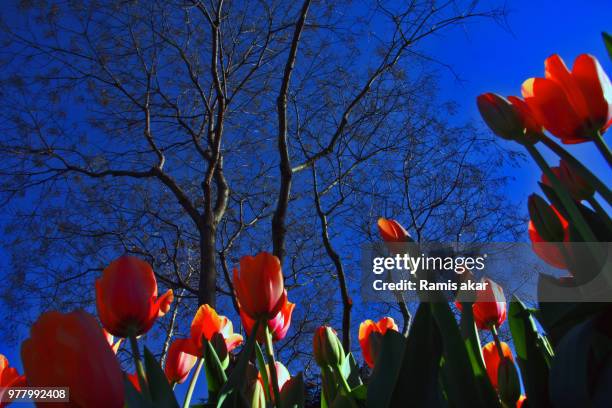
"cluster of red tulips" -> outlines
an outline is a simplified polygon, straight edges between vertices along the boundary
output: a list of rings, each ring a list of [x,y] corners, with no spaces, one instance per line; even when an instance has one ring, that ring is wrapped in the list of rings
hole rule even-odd
[[[205,368],[208,397],[207,406],[262,407],[304,407],[305,388],[301,374],[294,376],[276,359],[274,344],[287,336],[296,304],[289,302],[279,259],[263,251],[255,256],[244,256],[232,275],[235,297],[246,338],[234,332],[233,323],[206,304],[199,306],[191,324],[189,337],[175,339],[169,347],[163,368],[145,346],[143,355],[138,338],[150,330],[157,319],[169,311],[174,298],[171,289],[159,297],[155,275],[149,263],[127,255],[112,261],[95,284],[97,317],[80,310],[69,313],[46,312],[32,325],[29,338],[20,346],[25,376],[18,373],[0,354],[0,395],[10,387],[70,387],[70,407],[179,407],[173,388],[191,377],[183,405],[189,408],[201,369]],[[456,302],[460,322],[447,302],[420,302],[407,337],[401,334],[392,317],[362,321],[358,336],[365,364],[372,369],[366,385],[354,357],[342,345],[333,328],[321,325],[313,335],[313,356],[321,371],[321,407],[391,407],[413,402],[416,406],[570,406],[597,406],[594,402],[611,401],[604,378],[610,379],[612,353],[609,325],[602,324],[610,310],[610,303],[586,308],[581,303],[560,308],[541,302],[539,311],[525,307],[516,297],[507,305],[501,286],[486,278],[486,290],[477,292],[474,302]],[[565,144],[594,142],[610,166],[612,158],[602,135],[612,123],[612,85],[594,56],[580,55],[571,72],[557,55],[546,60],[545,78],[531,78],[522,85],[523,99],[484,93],[477,100],[483,118],[496,135],[522,144],[544,172],[540,184],[549,202],[534,193],[529,199],[529,233],[535,253],[550,265],[570,271],[569,282],[583,274],[572,251],[571,242],[609,242],[612,224],[597,195],[612,206],[612,195],[607,186],[561,146],[547,136],[547,131]],[[377,226],[384,242],[407,242],[413,239],[398,221],[381,218]],[[126,338],[134,361],[134,373],[124,372],[115,353]],[[560,156],[560,166],[550,168],[536,146],[540,142]],[[499,339],[498,329],[508,319],[515,350]],[[490,331],[493,341],[481,347],[478,330]],[[575,383],[586,384],[580,394],[568,386]],[[569,358],[575,349],[584,354],[584,360]],[[536,325],[536,317],[547,332],[545,336]]]

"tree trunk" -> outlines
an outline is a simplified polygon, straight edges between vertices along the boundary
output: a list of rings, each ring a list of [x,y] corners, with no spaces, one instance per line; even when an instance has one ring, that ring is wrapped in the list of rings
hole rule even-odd
[[[198,297],[198,305],[207,304],[214,308],[216,305],[216,280],[217,276],[216,269],[216,264],[215,241],[216,228],[212,222],[205,221],[205,225],[200,228],[200,275]]]

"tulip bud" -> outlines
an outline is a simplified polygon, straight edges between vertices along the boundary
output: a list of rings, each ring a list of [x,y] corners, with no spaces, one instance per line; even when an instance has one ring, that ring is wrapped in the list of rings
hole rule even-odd
[[[377,224],[380,234],[382,238],[385,242],[413,242],[413,239],[403,226],[398,222],[392,219],[386,219],[382,217],[378,219]]]
[[[253,408],[266,408],[265,394],[264,389],[260,381],[254,380],[249,386],[247,390],[247,401],[249,402],[249,406]]]
[[[559,213],[542,198],[536,194],[532,194],[528,200],[528,209],[533,226],[544,242],[564,242],[565,230],[564,226],[559,218]]]
[[[478,96],[477,101],[478,108],[482,117],[489,128],[497,135],[505,139],[514,140],[519,136],[523,134],[523,127],[518,113],[510,102],[505,98],[499,95],[492,93],[487,93]]]
[[[519,378],[516,368],[512,360],[506,357],[500,364],[498,370],[498,389],[501,400],[512,406],[518,401],[521,395],[521,390]]]
[[[327,365],[334,367],[343,365],[345,357],[344,351],[342,345],[335,332],[334,329],[328,326],[321,326],[316,331],[313,340],[313,347],[315,360],[319,366],[323,367]]]

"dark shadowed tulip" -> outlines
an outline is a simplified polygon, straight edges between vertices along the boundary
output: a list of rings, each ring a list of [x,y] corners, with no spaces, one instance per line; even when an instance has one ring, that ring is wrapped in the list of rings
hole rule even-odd
[[[382,239],[386,242],[408,242],[412,241],[410,235],[400,223],[392,219],[387,219],[380,217],[377,223],[380,235]]]
[[[482,351],[487,373],[492,385],[497,389],[498,387],[498,372],[499,366],[501,362],[500,356],[494,341],[491,341],[482,348]],[[513,356],[510,347],[504,342],[500,342],[502,350],[504,357],[508,358],[513,362]]]
[[[562,269],[568,269],[568,246],[564,244],[570,241],[569,222],[563,217],[553,205],[550,205],[540,197],[536,195],[530,195],[528,202],[529,213],[531,219],[529,223],[528,230],[529,236],[532,243],[532,249],[540,258],[550,265]]]
[[[26,387],[26,380],[24,375],[19,375],[17,369],[9,366],[9,361],[4,355],[0,354],[0,401],[1,401],[4,394],[7,389],[11,387]],[[6,402],[0,402],[0,408],[6,406],[10,403]]]
[[[269,319],[274,317],[284,307],[287,300],[287,295],[284,289],[284,280],[279,259],[275,256],[266,252],[262,252],[255,256],[245,256],[241,258],[239,269],[234,269],[233,276],[233,282],[236,295],[241,310],[254,320],[261,318]]]
[[[533,143],[537,141],[542,134],[542,126],[537,121],[531,110],[525,102],[519,98],[511,95],[507,99],[500,95],[492,93],[486,93],[477,96],[477,105],[481,115],[486,124],[497,136],[510,140],[515,140],[521,143]]]
[[[295,304],[287,301],[281,310],[277,313],[275,317],[267,321],[267,323],[272,336],[273,341],[281,341],[286,335],[290,326],[293,311],[295,308]],[[251,319],[241,308],[240,313],[240,317],[246,333],[251,334],[254,328],[255,320]],[[260,324],[256,337],[257,341],[261,343],[265,343],[265,326]]]
[[[198,358],[186,352],[192,339],[175,339],[171,344],[169,348],[164,369],[167,378],[170,383],[183,383],[187,378],[191,370],[194,366]]]
[[[69,387],[70,393],[70,407],[106,408],[123,407],[124,401],[124,390],[123,375],[119,363],[94,317],[82,310],[66,314],[55,312],[44,313],[31,327],[30,338],[22,342],[21,355],[28,385],[34,387]]]
[[[333,367],[338,366],[342,366],[345,356],[342,345],[334,329],[328,326],[320,326],[315,332],[313,339],[313,353],[315,360],[320,367],[329,366]]]
[[[486,283],[486,289],[476,291],[475,299],[472,305],[474,320],[477,327],[482,330],[489,330],[494,324],[496,328],[502,325],[506,318],[506,305],[505,298],[502,287],[490,279],[486,278],[480,281]],[[456,301],[456,307],[462,312],[462,304]]]
[[[558,167],[551,167],[551,170],[570,194],[573,199],[579,201],[588,199],[593,196],[595,190],[589,183],[582,178],[568,165],[566,161],[561,160]],[[544,173],[541,178],[541,182],[549,187],[553,188],[552,183]]]
[[[576,58],[571,73],[562,59],[557,55],[553,55],[545,60],[545,78],[531,78],[525,81],[522,86],[522,94],[537,120],[541,124],[564,143],[569,144],[580,143],[592,140],[597,132],[604,132],[606,125],[612,118],[612,87],[609,79],[595,57],[587,54],[582,54]]]
[[[223,337],[228,352],[230,352],[242,343],[243,337],[233,332],[233,324],[227,317],[218,315],[213,308],[206,304],[200,306],[192,322],[190,333],[191,338],[190,344],[184,342],[185,351],[202,358],[203,354],[205,341],[207,340],[212,342],[215,335],[219,334]]]
[[[377,322],[368,319],[360,324],[358,337],[364,359],[369,367],[374,367],[377,347],[373,347],[373,342],[371,338],[373,333],[376,333],[382,336],[389,330],[399,331],[392,317],[383,317]]]
[[[131,335],[139,336],[149,330],[157,318],[167,312],[173,299],[172,290],[168,290],[163,296],[158,297],[157,283],[151,266],[146,262],[138,258],[129,256],[122,256],[111,263],[103,272],[102,277],[96,280],[96,303],[99,317],[105,329],[112,335],[125,338]]]

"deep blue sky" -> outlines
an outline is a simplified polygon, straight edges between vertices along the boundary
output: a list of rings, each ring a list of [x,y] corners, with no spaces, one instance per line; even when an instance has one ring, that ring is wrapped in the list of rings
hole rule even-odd
[[[481,124],[475,103],[476,96],[481,93],[491,91],[506,95],[519,95],[522,81],[532,76],[543,76],[543,60],[553,53],[559,53],[570,66],[579,53],[591,53],[598,58],[608,73],[612,73],[612,65],[601,40],[601,31],[612,31],[612,5],[609,0],[574,1],[564,0],[508,0],[509,14],[507,20],[511,33],[498,25],[485,21],[471,23],[462,29],[453,29],[422,44],[427,53],[452,66],[463,81],[458,81],[448,72],[442,70],[442,97],[459,102],[459,118]],[[507,169],[516,179],[509,188],[508,194],[525,201],[529,193],[538,191],[537,182],[541,173],[528,161],[520,167]],[[612,180],[612,173],[592,145],[571,146],[571,151],[584,160],[609,184]],[[7,355],[11,363],[22,372],[18,350],[0,345],[0,353]],[[612,144],[611,136],[607,136],[608,144]],[[186,388],[186,384],[178,387]]]

